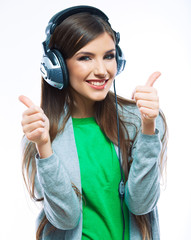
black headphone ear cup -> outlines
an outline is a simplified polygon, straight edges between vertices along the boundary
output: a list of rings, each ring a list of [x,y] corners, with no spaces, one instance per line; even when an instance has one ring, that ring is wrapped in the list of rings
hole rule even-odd
[[[64,59],[63,58],[61,53],[56,49],[52,49],[51,51],[55,54],[60,64],[62,70],[63,76],[63,88],[66,88],[68,86],[69,82],[69,76],[67,66]]]
[[[126,62],[125,58],[121,49],[118,44],[117,46],[116,44],[116,54],[117,68],[117,75],[119,74],[124,70]]]

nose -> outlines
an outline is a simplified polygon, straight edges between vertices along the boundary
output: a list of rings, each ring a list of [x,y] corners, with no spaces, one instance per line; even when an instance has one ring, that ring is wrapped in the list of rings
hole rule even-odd
[[[95,63],[94,70],[94,74],[96,77],[105,78],[107,74],[107,69],[103,60],[97,60]]]

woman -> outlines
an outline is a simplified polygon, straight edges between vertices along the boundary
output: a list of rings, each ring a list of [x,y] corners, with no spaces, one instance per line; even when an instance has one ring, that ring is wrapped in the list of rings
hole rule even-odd
[[[29,108],[23,113],[22,125],[25,136],[24,141],[23,174],[31,197],[37,201],[42,201],[43,207],[37,221],[37,228],[36,239],[85,239],[160,239],[157,210],[157,203],[160,192],[160,177],[165,162],[166,136],[166,123],[162,113],[159,113],[159,100],[153,85],[160,73],[156,72],[151,75],[145,86],[138,86],[134,93],[135,102],[118,97],[116,103],[114,94],[109,91],[115,77],[123,69],[124,61],[122,53],[118,45],[119,35],[111,28],[106,15],[99,10],[89,6],[77,6],[63,11],[57,14],[51,19],[47,28],[47,40],[43,43],[44,49],[44,55],[41,68],[42,76],[42,90],[41,107],[35,106],[29,98],[20,95],[20,101]],[[126,185],[123,190],[123,177]],[[119,161],[122,162],[121,173]],[[57,67],[51,66],[52,62]]]

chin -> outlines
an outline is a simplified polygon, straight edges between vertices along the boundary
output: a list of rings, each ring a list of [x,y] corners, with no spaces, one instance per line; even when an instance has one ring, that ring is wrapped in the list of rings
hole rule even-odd
[[[95,98],[91,99],[96,102],[101,101],[103,101],[106,97],[108,93],[100,96],[96,96]]]

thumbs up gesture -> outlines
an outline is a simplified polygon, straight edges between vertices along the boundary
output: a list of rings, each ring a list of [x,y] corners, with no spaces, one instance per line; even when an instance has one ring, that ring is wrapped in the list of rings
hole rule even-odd
[[[159,77],[162,74],[159,72],[154,72],[148,79],[145,85],[143,86],[137,86],[133,94],[132,98],[135,100],[141,114],[142,126],[142,133],[150,135],[154,134],[155,130],[155,120],[159,113],[159,100],[156,89],[153,86],[155,82]]]
[[[44,113],[42,109],[34,104],[30,99],[25,96],[19,96],[19,100],[28,108],[23,114],[21,123],[23,130],[24,133],[28,140],[35,143],[40,156],[41,157],[45,158],[51,155],[52,154],[50,138],[49,131],[49,120]]]

